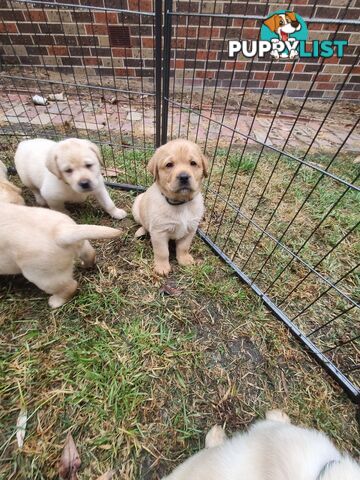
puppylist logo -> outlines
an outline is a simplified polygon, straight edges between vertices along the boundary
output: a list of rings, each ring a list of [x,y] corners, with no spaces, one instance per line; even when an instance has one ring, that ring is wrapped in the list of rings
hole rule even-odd
[[[249,58],[257,56],[263,59],[266,55],[270,55],[276,60],[280,59],[315,58],[323,57],[328,58],[335,55],[339,58],[343,57],[344,53],[344,49],[348,42],[344,40],[315,40],[310,43],[310,48],[306,49],[306,42],[308,38],[308,31],[306,23],[301,16],[291,11],[285,10],[278,10],[269,16],[263,23],[260,32],[260,41],[236,40],[229,41],[229,57],[233,58],[240,52],[244,57]]]

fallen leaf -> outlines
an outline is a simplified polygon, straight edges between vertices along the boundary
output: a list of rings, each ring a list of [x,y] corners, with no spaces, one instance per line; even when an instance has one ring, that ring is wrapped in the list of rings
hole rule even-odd
[[[66,439],[60,460],[59,465],[59,470],[58,470],[60,478],[67,480],[77,480],[77,472],[80,468],[81,462],[74,440],[70,432],[69,432]]]
[[[359,164],[360,162],[360,156],[357,156],[353,161],[354,164]]]
[[[171,296],[179,296],[182,294],[182,290],[174,286],[167,282],[161,286],[160,291],[159,289],[160,294]]]
[[[18,446],[21,449],[23,447],[25,435],[27,420],[27,410],[24,408],[22,408],[17,419],[16,428],[16,435]]]
[[[110,470],[97,478],[96,480],[111,480],[112,478],[115,474],[116,473],[115,470]]]

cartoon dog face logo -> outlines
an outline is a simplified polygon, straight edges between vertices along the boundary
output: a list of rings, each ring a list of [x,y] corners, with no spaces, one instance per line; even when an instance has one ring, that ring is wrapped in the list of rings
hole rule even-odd
[[[286,12],[282,14],[275,14],[264,21],[264,24],[273,32],[277,34],[280,40],[284,41],[288,40],[292,33],[301,29],[301,25],[298,21],[294,12]]]
[[[293,42],[295,39],[290,36],[295,32],[298,32],[302,27],[300,23],[297,18],[295,13],[290,11],[286,11],[282,13],[277,13],[273,15],[263,22],[265,26],[272,32],[277,35],[278,39],[272,39],[273,49],[270,54],[276,59],[280,58],[279,52],[276,48],[276,44],[280,42]],[[282,53],[280,57],[293,59],[298,56],[297,50],[291,50],[289,54],[285,52]]]

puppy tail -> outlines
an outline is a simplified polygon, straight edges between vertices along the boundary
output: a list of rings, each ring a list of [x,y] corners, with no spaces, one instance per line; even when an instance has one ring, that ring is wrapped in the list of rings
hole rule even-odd
[[[84,240],[92,240],[109,238],[115,238],[121,236],[121,231],[110,227],[93,225],[68,225],[62,226],[56,237],[56,241],[59,246],[65,247]]]

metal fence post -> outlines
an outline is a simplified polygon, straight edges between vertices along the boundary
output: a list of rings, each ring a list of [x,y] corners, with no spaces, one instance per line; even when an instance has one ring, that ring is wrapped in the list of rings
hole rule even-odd
[[[156,133],[155,137],[156,147],[157,149],[161,144],[161,105],[162,101],[161,90],[161,84],[162,80],[161,76],[162,72],[162,0],[156,0],[155,5],[155,73],[155,85],[156,103],[155,101],[156,108],[155,129]]]
[[[162,106],[162,127],[161,144],[165,144],[167,141],[168,115],[168,106],[170,75],[170,62],[171,40],[172,22],[172,18],[173,0],[165,0],[165,10],[164,33],[164,43],[163,66]]]

